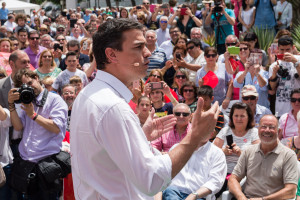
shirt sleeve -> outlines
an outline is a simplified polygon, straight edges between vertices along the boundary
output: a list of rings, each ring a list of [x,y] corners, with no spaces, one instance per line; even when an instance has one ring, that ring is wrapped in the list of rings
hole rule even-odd
[[[287,160],[283,163],[285,163],[283,167],[283,183],[285,184],[290,183],[295,184],[297,185],[299,177],[298,162],[297,157],[295,153],[291,151],[289,151],[285,157]]]
[[[227,131],[227,129],[230,127],[224,127],[226,128],[222,128],[220,132],[218,133],[216,137],[224,141],[225,143],[225,135]]]
[[[242,88],[243,87],[243,83],[241,84],[237,82],[237,78],[244,72],[238,72],[235,78],[234,77],[233,86],[236,88]]]
[[[162,151],[162,137],[160,137],[155,140],[151,142],[152,147],[156,148],[157,150]]]
[[[3,128],[10,127],[11,126],[10,113],[10,112],[7,108],[3,108],[5,113],[7,114],[7,116],[5,120],[1,121],[0,122],[0,127],[5,127]]]
[[[238,161],[232,173],[233,174],[240,178],[241,179],[243,179],[246,175],[246,171],[247,155],[247,149],[243,151],[242,152],[242,153],[238,160]]]
[[[266,83],[266,85],[262,87],[259,86],[259,90],[263,91],[267,91],[268,89],[268,80],[269,76],[268,78],[268,72],[267,72],[263,70],[262,69],[259,73],[265,81]]]
[[[68,115],[68,108],[66,104],[63,99],[58,96],[56,97],[58,98],[54,98],[53,106],[50,111],[50,120],[51,118],[56,125],[57,125],[60,130],[61,133],[65,134],[66,130],[67,121]]]

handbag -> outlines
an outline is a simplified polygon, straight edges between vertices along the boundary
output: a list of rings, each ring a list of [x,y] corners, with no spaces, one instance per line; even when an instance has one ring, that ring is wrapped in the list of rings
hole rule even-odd
[[[1,165],[0,170],[0,187],[4,186],[6,182],[6,177],[3,169]]]

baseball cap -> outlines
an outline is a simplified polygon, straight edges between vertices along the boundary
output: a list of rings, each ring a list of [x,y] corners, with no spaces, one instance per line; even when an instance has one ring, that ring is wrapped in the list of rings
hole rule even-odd
[[[65,28],[65,26],[63,25],[59,25],[58,24],[57,29],[60,28],[66,29]]]
[[[256,89],[254,85],[245,85],[242,89],[241,94],[242,92],[242,96],[254,96],[258,97],[258,94]]]

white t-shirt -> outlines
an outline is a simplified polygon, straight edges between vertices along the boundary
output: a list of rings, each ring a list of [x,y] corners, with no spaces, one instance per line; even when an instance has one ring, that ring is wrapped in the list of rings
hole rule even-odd
[[[52,87],[56,90],[60,91],[63,86],[67,84],[69,84],[69,79],[74,76],[79,76],[81,78],[83,87],[87,85],[88,84],[88,80],[86,75],[85,72],[82,71],[78,69],[77,68],[75,72],[71,72],[67,69],[63,71],[62,71],[55,80],[53,84],[52,83]]]

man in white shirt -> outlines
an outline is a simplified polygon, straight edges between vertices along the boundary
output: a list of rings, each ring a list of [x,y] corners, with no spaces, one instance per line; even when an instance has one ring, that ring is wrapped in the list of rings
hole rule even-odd
[[[208,141],[206,143],[199,145],[199,148],[194,152],[192,156],[184,167],[176,176],[172,181],[170,185],[163,193],[163,200],[186,199],[200,199],[204,198],[207,200],[215,200],[215,195],[222,187],[224,183],[226,177],[227,171],[226,159],[224,154],[222,150]],[[175,147],[174,145],[170,151]]]
[[[160,19],[159,24],[160,22],[160,28],[156,30],[157,36],[157,43],[159,47],[163,42],[172,39],[170,38],[169,29],[167,27],[168,17],[166,16],[162,16]]]
[[[172,55],[173,51],[173,47],[174,47],[176,41],[181,34],[181,33],[178,27],[171,27],[169,30],[169,35],[170,33],[171,40],[168,40],[164,42],[160,45],[160,48],[164,49],[168,60],[169,59],[170,59]]]
[[[70,131],[72,132],[71,142],[72,164],[72,170],[75,198],[88,200],[101,199],[152,199],[156,193],[166,188],[172,179],[179,173],[200,143],[206,140],[215,125],[219,108],[215,103],[208,112],[201,112],[203,104],[203,99],[199,98],[198,109],[194,114],[192,131],[168,154],[154,156],[150,149],[148,141],[156,139],[164,132],[171,130],[175,124],[175,119],[173,115],[153,119],[154,113],[154,108],[142,129],[140,126],[140,122],[128,104],[133,96],[128,88],[132,83],[132,81],[145,77],[149,62],[148,58],[151,54],[145,45],[146,41],[142,31],[143,26],[137,22],[127,19],[112,19],[101,25],[98,32],[93,36],[93,49],[98,69],[96,77],[90,84],[79,93],[73,105]]]
[[[8,16],[8,20],[4,23],[4,25],[7,29],[7,31],[9,31],[13,32],[14,28],[18,25],[14,22],[15,20],[15,18],[13,14],[9,14]]]

